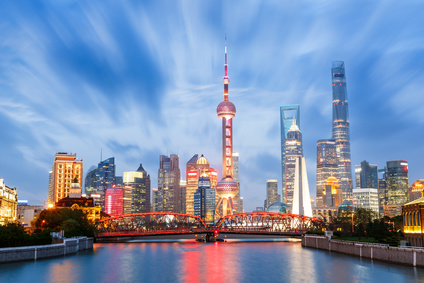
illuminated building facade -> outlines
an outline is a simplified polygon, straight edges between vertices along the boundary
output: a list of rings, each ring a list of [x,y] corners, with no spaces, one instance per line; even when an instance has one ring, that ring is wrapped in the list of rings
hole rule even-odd
[[[408,162],[404,160],[396,160],[394,161],[387,161],[386,171],[387,185],[387,193],[388,205],[403,205],[409,201],[408,189],[409,185],[408,172]]]
[[[187,181],[185,180],[180,180],[180,197],[181,195],[180,212],[182,213],[186,213],[186,195]]]
[[[353,187],[352,180],[351,164],[350,141],[349,119],[348,110],[348,100],[346,84],[345,67],[343,61],[333,61],[332,66],[332,82],[333,104],[332,135],[332,139],[334,139],[336,143],[336,149],[338,164],[338,175],[336,176],[339,180],[339,184],[343,193],[343,200],[352,200],[352,191]]]
[[[151,207],[152,212],[160,212],[159,208],[161,207],[159,203],[159,202],[162,198],[163,197],[159,195],[159,190],[156,188],[152,188],[152,209]]]
[[[215,189],[211,188],[211,183],[207,173],[203,173],[200,177],[198,183],[198,189],[194,195],[194,215],[201,217],[206,223],[213,223],[215,216]]]
[[[296,173],[296,161],[297,163],[298,159],[303,157],[302,135],[297,124],[295,120],[292,120],[292,125],[288,131],[287,136],[285,140],[285,173],[284,178],[283,197],[283,201],[291,210],[293,203],[293,199],[295,187]],[[300,167],[297,169],[300,170]]]
[[[131,213],[135,213],[150,212],[150,190],[151,186],[150,177],[144,169],[141,163],[137,171],[131,171],[123,172],[123,182],[124,186],[131,186]]]
[[[356,165],[355,168],[355,172],[356,188],[373,188],[378,189],[378,169],[377,165],[370,165],[366,160],[362,161],[360,165]]]
[[[131,214],[131,186],[119,186],[113,185],[113,187],[106,190],[105,199],[105,203],[106,213],[111,216],[115,216],[125,214]]]
[[[5,185],[4,180],[5,179],[0,178],[0,225],[5,225],[10,222],[13,222],[17,220],[17,206],[18,200],[17,189],[15,188],[11,188]]]
[[[317,160],[316,183],[316,206],[320,207],[325,205],[323,199],[323,193],[327,185],[328,178],[333,177],[337,175],[338,161],[337,163],[336,145],[335,140],[331,139],[324,139],[317,142]]]
[[[235,152],[234,151],[232,157],[233,161],[233,178],[236,183],[237,181],[237,186],[238,186],[237,190],[237,194],[235,198],[234,199],[234,205],[236,213],[241,213],[243,212],[243,208],[242,203],[240,200],[241,196],[240,191],[239,169],[239,153]]]
[[[181,199],[180,198],[180,192],[179,188],[180,178],[179,159],[178,155],[172,154],[169,157],[164,155],[160,155],[160,167],[158,171],[158,198],[157,207],[158,211],[163,212],[179,212]]]
[[[408,241],[411,246],[423,247],[424,239],[424,223],[423,225],[424,217],[423,219],[424,211],[424,194],[422,197],[406,204],[402,206],[403,230],[404,238]],[[422,187],[415,188],[422,191]]]
[[[217,173],[210,165],[207,159],[203,155],[199,158],[197,153],[187,162],[186,172],[187,176],[186,177],[185,202],[185,213],[190,214],[195,214],[194,201],[194,196],[197,191],[199,187],[199,179],[203,171],[209,179],[211,189],[215,190],[217,185]]]
[[[413,201],[422,197],[422,192],[424,188],[424,179],[417,179],[409,188],[409,200],[412,201]]]
[[[98,167],[96,177],[96,181],[97,189],[96,193],[100,195],[100,204],[102,211],[105,211],[105,193],[107,189],[112,188],[112,186],[116,184],[115,173],[116,168],[115,165],[114,160],[115,162],[114,157],[112,157],[102,161],[98,164]]]
[[[237,182],[233,178],[233,160],[232,156],[233,152],[233,131],[232,122],[236,112],[236,107],[228,98],[229,95],[228,90],[229,79],[227,71],[228,66],[227,63],[227,47],[225,43],[225,74],[223,79],[224,89],[224,99],[217,107],[217,116],[222,119],[222,172],[223,170],[222,179],[217,184],[216,193],[219,197],[219,200],[215,210],[219,216],[220,205],[222,202],[222,216],[233,214],[234,210],[233,200],[237,194],[238,190]]]
[[[55,155],[52,171],[51,192],[48,194],[52,197],[48,200],[49,204],[54,204],[62,198],[68,197],[71,187],[72,181],[76,178],[80,187],[82,186],[83,161],[76,158],[76,154],[69,154],[60,152]]]
[[[279,202],[278,187],[278,181],[275,179],[268,179],[266,182],[266,192],[267,196],[266,201],[266,206],[264,207],[265,211],[271,205],[276,202]]]
[[[326,179],[326,184],[322,192],[322,199],[323,203],[320,207],[322,206],[327,207],[333,207],[338,206],[342,204],[342,191],[338,183],[338,179],[334,177],[330,177]]]
[[[370,209],[376,213],[375,217],[377,217],[379,213],[378,191],[378,189],[374,188],[357,188],[353,189],[353,202],[355,206],[356,207],[360,207]]]
[[[283,190],[282,197],[282,201],[287,204],[285,189],[286,191],[286,167],[285,169],[286,164],[286,160],[285,155],[286,151],[285,148],[288,132],[294,122],[300,130],[300,105],[287,105],[285,106],[280,106],[280,117],[281,139],[281,152],[282,156],[281,160],[282,166],[282,192]]]

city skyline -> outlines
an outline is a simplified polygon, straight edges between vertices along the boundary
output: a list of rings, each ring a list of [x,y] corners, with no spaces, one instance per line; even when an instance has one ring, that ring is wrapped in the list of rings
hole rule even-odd
[[[423,178],[424,166],[420,161],[423,120],[419,112],[424,100],[421,93],[424,71],[422,66],[424,39],[420,29],[424,21],[420,15],[424,5],[420,3],[402,4],[390,1],[364,4],[351,1],[344,3],[330,1],[317,3],[257,3],[244,6],[242,14],[236,3],[217,2],[192,4],[157,1],[153,4],[105,3],[99,5],[72,1],[60,4],[45,4],[35,1],[30,3],[2,3],[0,33],[2,37],[0,61],[0,84],[2,129],[0,175],[8,186],[18,188],[18,199],[27,199],[35,205],[47,200],[49,173],[56,152],[76,153],[84,162],[84,179],[88,168],[99,163],[101,148],[105,158],[115,157],[116,175],[122,177],[122,172],[136,169],[141,162],[150,176],[155,189],[160,155],[177,154],[184,165],[194,153],[205,154],[214,169],[221,171],[220,123],[216,117],[215,107],[221,101],[222,57],[224,35],[227,31],[232,100],[237,107],[234,137],[234,151],[240,153],[239,173],[240,185],[246,211],[251,211],[263,202],[263,187],[267,179],[277,179],[281,185],[281,157],[279,107],[283,105],[299,104],[302,109],[303,148],[307,165],[311,196],[315,197],[316,141],[331,136],[331,61],[343,60],[347,69],[352,167],[364,160],[383,168],[388,160],[408,160],[410,183]]]

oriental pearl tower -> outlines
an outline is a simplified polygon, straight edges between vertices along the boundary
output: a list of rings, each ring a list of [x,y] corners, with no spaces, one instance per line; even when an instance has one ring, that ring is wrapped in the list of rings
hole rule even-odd
[[[233,141],[232,120],[236,113],[235,105],[229,101],[228,96],[229,96],[228,91],[229,78],[227,72],[227,51],[226,40],[225,43],[225,76],[223,77],[224,91],[224,99],[217,107],[217,116],[222,119],[222,160],[223,178],[217,183],[216,192],[219,197],[219,200],[216,207],[216,213],[221,216],[219,212],[219,208],[221,203],[223,208],[223,218],[227,215],[232,214],[234,209],[233,204],[233,199],[237,193],[237,184],[233,179],[233,169],[232,156],[233,150],[232,145]]]

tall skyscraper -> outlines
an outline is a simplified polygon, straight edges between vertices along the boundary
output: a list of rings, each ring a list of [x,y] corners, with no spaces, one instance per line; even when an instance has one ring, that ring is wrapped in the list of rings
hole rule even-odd
[[[286,187],[285,180],[286,173],[285,162],[285,143],[287,136],[289,130],[293,124],[293,120],[300,130],[300,105],[287,105],[285,106],[280,106],[280,116],[281,138],[281,152],[282,158],[281,156],[282,170],[282,192],[283,202],[286,202],[284,197],[286,196],[284,192]]]
[[[387,161],[386,173],[387,175],[387,191],[388,195],[387,196],[389,205],[396,205],[401,206],[409,201],[408,186],[409,188],[408,169],[408,162],[404,160],[397,160],[393,161]]]
[[[287,204],[291,209],[293,202],[293,197],[295,186],[296,166],[296,162],[298,159],[303,157],[302,135],[296,122],[292,119],[292,125],[288,131],[287,136],[285,140],[285,155],[284,153],[285,159],[285,173],[283,177],[284,179],[283,196],[283,202]]]
[[[158,195],[161,199],[158,202],[158,211],[169,212],[180,212],[179,210],[181,201],[180,196],[180,192],[179,188],[180,178],[179,159],[178,155],[172,154],[171,153],[170,157],[163,155],[160,156],[160,167],[158,171]]]
[[[131,213],[135,213],[150,212],[150,177],[144,169],[141,163],[139,167],[136,171],[123,172],[123,185],[131,187]]]
[[[112,188],[112,186],[116,184],[115,179],[115,168],[114,157],[112,157],[102,161],[98,164],[96,186],[97,184],[97,192],[100,196],[100,202],[101,210],[105,212],[105,194],[107,189]]]
[[[279,201],[278,188],[278,183],[277,179],[268,179],[266,182],[266,192],[267,196],[266,201],[266,207],[263,208],[266,210],[268,206],[274,203]]]
[[[228,98],[229,95],[228,90],[229,79],[227,71],[227,47],[225,43],[225,74],[223,79],[224,89],[224,99],[217,107],[217,116],[222,119],[222,166],[223,171],[222,178],[217,185],[216,192],[220,199],[219,200],[216,209],[218,215],[221,202],[222,204],[222,216],[226,216],[228,214],[233,214],[234,209],[233,200],[237,193],[238,187],[237,183],[233,178],[233,164],[232,160],[233,146],[233,134],[232,119],[236,113],[236,107]]]
[[[97,189],[97,167],[95,166],[91,166],[87,172],[85,179],[85,193],[88,194],[92,194],[96,193]]]
[[[76,178],[80,187],[82,186],[82,179],[83,161],[76,158],[76,154],[69,154],[62,152],[58,152],[55,156],[53,165],[52,170],[52,182],[51,197],[49,200],[49,204],[55,204],[59,200],[65,197],[68,197],[71,186],[72,181]]]
[[[350,141],[349,119],[348,110],[348,100],[346,84],[345,67],[343,61],[333,61],[332,66],[332,81],[333,103],[332,139],[334,139],[336,143],[336,148],[338,163],[338,176],[336,176],[339,180],[339,184],[342,190],[344,200],[352,200],[352,191],[353,187],[352,180],[351,164]]]
[[[152,188],[152,212],[160,212],[163,210],[163,206],[161,202],[162,200],[162,196],[158,193],[160,193],[158,189],[156,188]]]
[[[323,192],[327,186],[327,182],[328,178],[338,176],[337,171],[338,166],[336,150],[336,145],[335,140],[329,139],[325,139],[317,141],[317,162],[316,185],[316,206],[320,207],[324,206],[323,196]]]
[[[182,213],[186,213],[186,195],[187,181],[185,180],[180,180],[180,196],[181,200],[180,207],[180,212]]]
[[[370,165],[366,160],[362,161],[360,165],[356,165],[355,170],[356,188],[371,188],[378,189],[378,170],[377,165]]]
[[[199,159],[196,153],[187,163],[186,167],[187,179],[185,191],[185,213],[190,214],[194,214],[194,195],[199,187],[199,180],[202,173],[205,173],[208,177],[211,184],[211,189],[215,190],[217,182],[217,173],[212,167],[211,169],[208,161],[202,154]]]
[[[338,180],[334,177],[330,176],[332,177],[327,178],[326,183],[322,192],[322,205],[319,206],[321,207],[337,207],[342,204],[342,192],[339,185],[338,184]]]

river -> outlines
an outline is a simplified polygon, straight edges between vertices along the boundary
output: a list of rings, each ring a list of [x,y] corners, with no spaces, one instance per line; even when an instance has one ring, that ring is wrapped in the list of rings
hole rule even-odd
[[[424,282],[424,269],[392,264],[309,248],[303,248],[299,242],[272,241],[268,242],[243,242],[237,241],[222,243],[199,243],[191,241],[180,242],[95,244],[93,251],[85,251],[71,256],[27,262],[0,264],[0,282],[100,282],[264,282],[385,282]]]

